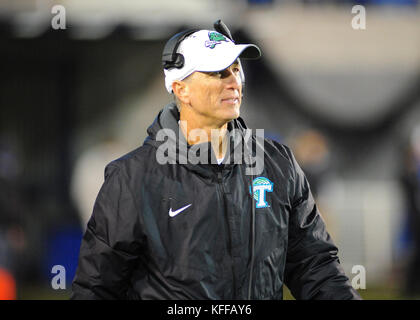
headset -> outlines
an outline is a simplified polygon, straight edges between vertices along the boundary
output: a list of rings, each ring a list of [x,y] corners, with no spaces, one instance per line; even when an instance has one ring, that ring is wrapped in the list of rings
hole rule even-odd
[[[180,69],[184,66],[185,60],[183,55],[177,52],[178,47],[185,38],[201,29],[189,29],[178,33],[169,39],[165,45],[162,55],[162,65],[164,69],[168,70],[174,68]],[[233,43],[234,41],[230,31],[223,21],[219,19],[214,24],[214,29],[218,32],[229,38]],[[238,60],[242,85],[244,88],[245,82],[245,77],[241,63],[239,57]]]

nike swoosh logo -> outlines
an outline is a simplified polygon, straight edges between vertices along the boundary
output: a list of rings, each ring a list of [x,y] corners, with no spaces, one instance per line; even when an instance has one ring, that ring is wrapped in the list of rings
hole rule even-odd
[[[192,205],[193,204],[188,204],[190,205],[187,205],[175,211],[174,210],[173,212],[171,207],[169,211],[169,216],[172,217],[174,217]]]

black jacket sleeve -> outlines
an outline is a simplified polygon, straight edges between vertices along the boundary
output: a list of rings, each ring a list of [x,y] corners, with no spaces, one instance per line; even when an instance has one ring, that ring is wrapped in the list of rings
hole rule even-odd
[[[310,190],[309,184],[302,170],[299,166],[290,150],[288,150],[292,165],[294,180],[292,194],[292,208],[289,219],[289,230],[288,249],[285,270],[285,282],[292,294],[297,299],[361,299],[358,293],[351,285],[341,266],[337,255],[338,251],[330,236],[326,230],[325,224],[318,210]]]
[[[95,203],[92,216],[89,221],[81,245],[77,270],[72,285],[72,292],[71,299],[126,299],[129,286],[130,275],[136,263],[141,246],[141,237],[137,212],[132,194],[120,169],[112,164],[105,168],[105,181],[99,193]]]

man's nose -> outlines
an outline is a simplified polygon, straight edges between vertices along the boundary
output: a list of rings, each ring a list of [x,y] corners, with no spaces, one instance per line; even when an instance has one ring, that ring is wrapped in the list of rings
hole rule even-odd
[[[228,77],[226,77],[226,80],[228,84],[228,86],[234,89],[240,89],[242,82],[239,71],[238,73],[235,72],[230,68],[227,69],[228,73]]]

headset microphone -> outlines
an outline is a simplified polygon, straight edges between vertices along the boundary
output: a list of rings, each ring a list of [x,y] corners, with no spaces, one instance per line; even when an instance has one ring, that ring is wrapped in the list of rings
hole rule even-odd
[[[224,22],[220,19],[214,22],[214,26],[215,30],[229,38],[232,42],[234,42],[233,38],[229,29]],[[243,88],[245,85],[245,77],[241,63],[240,59],[238,57],[238,62],[240,70],[240,76]]]

